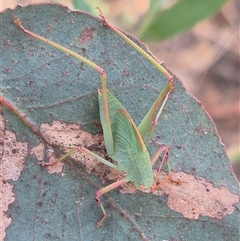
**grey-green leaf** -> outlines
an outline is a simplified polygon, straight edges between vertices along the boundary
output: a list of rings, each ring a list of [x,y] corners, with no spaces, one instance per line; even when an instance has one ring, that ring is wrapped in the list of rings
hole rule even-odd
[[[97,90],[101,86],[98,73],[76,60],[28,36],[19,30],[13,22],[13,13],[21,19],[25,27],[52,40],[70,48],[95,62],[105,69],[108,76],[108,87],[128,111],[136,124],[139,124],[144,115],[166,83],[166,79],[141,56],[120,38],[104,26],[101,20],[85,13],[71,11],[59,5],[45,4],[36,6],[18,7],[14,10],[8,10],[1,14],[1,73],[1,95],[8,100],[38,128],[44,123],[52,124],[56,120],[66,123],[73,123],[92,133],[102,132],[99,123],[99,110]],[[32,133],[12,112],[3,107],[6,129],[15,133],[19,142],[26,142],[29,151],[19,178],[6,180],[13,185],[15,200],[8,208],[7,213],[11,218],[11,222],[6,231],[5,241],[12,240],[24,241],[29,240],[144,240],[239,240],[239,212],[233,206],[233,212],[218,219],[200,215],[198,219],[187,219],[181,213],[170,209],[167,195],[161,196],[139,192],[131,195],[119,193],[119,189],[104,195],[102,199],[109,216],[101,228],[96,229],[96,224],[103,215],[93,199],[95,192],[108,183],[101,183],[100,177],[87,173],[85,167],[70,159],[66,160],[62,174],[49,174],[46,169],[36,164],[37,157],[30,151],[41,142],[40,138]],[[217,189],[224,187],[231,193],[237,195],[239,191],[239,187],[233,174],[223,146],[211,120],[199,102],[185,91],[180,81],[173,77],[176,84],[162,113],[152,141],[148,147],[151,156],[160,145],[170,145],[169,158],[173,172],[183,172],[196,178],[203,178]],[[14,146],[8,154],[12,156],[22,153]],[[45,162],[49,154],[48,146],[44,146],[43,153]],[[62,152],[54,147],[55,155],[61,156]],[[145,47],[139,40],[134,39],[140,46]],[[178,199],[177,205],[183,201]],[[216,202],[217,207],[222,206]]]

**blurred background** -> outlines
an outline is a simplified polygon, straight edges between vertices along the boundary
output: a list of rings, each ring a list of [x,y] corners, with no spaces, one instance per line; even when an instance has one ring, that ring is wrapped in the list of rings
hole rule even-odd
[[[232,163],[234,171],[240,181],[240,87],[239,55],[240,39],[240,4],[238,0],[233,0],[229,1],[223,0],[203,0],[195,2],[191,0],[96,0],[58,0],[53,2],[65,5],[72,9],[80,9],[91,13],[96,16],[100,13],[94,8],[99,7],[109,21],[114,25],[138,37],[147,44],[152,52],[160,61],[164,61],[167,67],[180,78],[187,90],[201,101],[216,125],[221,138],[226,147],[227,153]],[[23,5],[44,2],[40,0],[9,0],[7,1],[1,0],[1,11],[7,8],[14,8],[18,3]]]

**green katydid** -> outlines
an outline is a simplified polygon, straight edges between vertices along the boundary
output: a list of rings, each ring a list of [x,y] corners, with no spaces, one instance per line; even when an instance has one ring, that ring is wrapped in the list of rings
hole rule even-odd
[[[112,163],[99,156],[86,148],[81,146],[72,150],[53,162],[49,163],[39,163],[43,166],[49,166],[61,161],[76,152],[82,152],[96,159],[106,165],[115,169],[125,172],[125,177],[97,191],[94,198],[101,209],[103,213],[103,218],[98,222],[97,226],[101,226],[107,215],[100,198],[103,194],[127,182],[132,182],[136,189],[142,190],[152,188],[157,185],[153,178],[152,166],[163,152],[166,152],[166,148],[162,147],[158,148],[151,159],[146,147],[151,138],[157,124],[159,117],[171,91],[174,86],[173,79],[170,73],[152,57],[120,31],[109,24],[103,15],[100,13],[104,25],[122,38],[131,46],[141,54],[164,75],[166,76],[167,81],[165,86],[139,125],[137,127],[125,108],[111,92],[107,88],[107,75],[104,69],[88,59],[67,48],[60,45],[30,31],[24,28],[20,20],[14,15],[14,22],[23,32],[75,58],[94,69],[99,73],[101,82],[101,89],[98,90],[98,94],[100,111],[100,118],[103,131],[105,146],[108,154],[117,164]]]

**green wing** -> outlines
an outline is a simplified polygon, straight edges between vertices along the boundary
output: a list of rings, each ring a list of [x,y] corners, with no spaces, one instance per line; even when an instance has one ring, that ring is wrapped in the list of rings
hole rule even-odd
[[[116,113],[114,122],[115,128],[115,132],[113,137],[115,150],[114,154],[112,158],[117,161],[120,169],[126,172],[126,179],[133,182],[137,189],[141,184],[146,188],[151,187],[153,183],[153,179],[151,163],[149,154],[145,146],[141,136],[135,124],[128,113],[125,109],[119,109]]]
[[[104,136],[105,146],[109,155],[111,158],[114,152],[114,142],[113,137],[115,134],[115,119],[116,113],[118,110],[119,109],[124,109],[123,105],[119,102],[117,98],[113,96],[110,91],[107,91],[107,98],[108,112],[110,124],[110,128],[107,122],[108,120],[107,116],[106,118],[107,113],[104,113],[103,106],[103,97],[102,92],[100,89],[98,92],[99,102],[100,114],[100,118],[103,130]]]

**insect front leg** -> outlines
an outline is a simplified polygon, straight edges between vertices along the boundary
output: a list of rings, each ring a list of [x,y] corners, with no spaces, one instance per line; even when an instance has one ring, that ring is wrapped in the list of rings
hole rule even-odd
[[[162,160],[159,166],[155,176],[153,186],[152,184],[151,191],[152,191],[158,188],[159,184],[157,184],[157,181],[159,177],[160,173],[161,170],[164,163],[165,162],[169,163],[168,160],[168,154],[169,148],[164,146],[162,146],[159,148],[158,149],[152,157],[151,160],[152,167],[156,161],[163,152],[164,154]],[[169,168],[170,168],[170,164],[168,167],[169,174],[170,175],[171,170]]]
[[[154,178],[154,182],[150,190],[150,192],[151,192],[157,189],[162,185],[167,182],[170,182],[175,184],[176,185],[180,185],[185,182],[183,182],[180,180],[174,180],[173,176],[174,174],[175,173],[171,171],[171,168],[169,160],[169,151],[171,147],[171,145],[167,145],[169,146],[160,146],[156,152],[154,154],[151,159],[151,163],[153,167],[154,164],[162,153],[163,153],[162,161],[161,162],[156,173]],[[167,175],[159,184],[159,178],[162,167],[164,163],[167,163],[168,174]],[[174,133],[173,134],[171,139],[171,143],[173,141]],[[178,126],[175,131],[175,133],[178,128]]]

